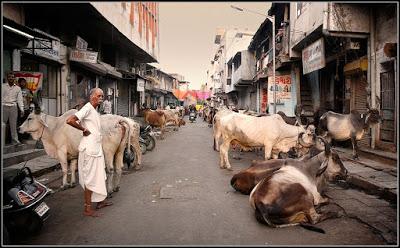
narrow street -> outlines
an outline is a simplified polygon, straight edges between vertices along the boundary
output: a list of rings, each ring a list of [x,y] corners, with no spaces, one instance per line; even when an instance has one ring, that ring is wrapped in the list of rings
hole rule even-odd
[[[316,225],[325,230],[326,234],[309,231],[298,226],[278,229],[274,229],[258,223],[248,201],[248,196],[236,192],[230,185],[230,179],[238,171],[248,167],[256,155],[252,153],[244,153],[241,160],[231,159],[234,171],[221,170],[218,165],[219,155],[212,149],[212,129],[199,118],[196,123],[191,123],[185,118],[188,123],[177,131],[168,131],[164,140],[158,140],[154,151],[146,153],[143,158],[143,168],[139,171],[122,175],[120,191],[112,195],[113,206],[99,210],[104,215],[98,218],[83,217],[83,191],[80,186],[50,195],[46,200],[51,209],[51,215],[38,236],[25,240],[21,244],[38,245],[213,245],[385,245],[385,240],[370,227],[349,213],[358,213],[363,210],[354,202],[356,198],[375,203],[375,208],[390,209],[388,203],[352,189],[344,189],[338,186],[331,186],[328,193],[332,200],[343,207],[347,215],[338,219],[327,220]],[[50,184],[54,190],[62,183],[59,179]],[[341,208],[336,205],[331,204],[325,207]],[[393,209],[393,221],[397,218]],[[60,170],[52,173],[61,175]]]

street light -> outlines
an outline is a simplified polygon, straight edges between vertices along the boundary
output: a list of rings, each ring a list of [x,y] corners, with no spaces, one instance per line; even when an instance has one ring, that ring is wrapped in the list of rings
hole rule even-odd
[[[276,114],[276,90],[275,71],[275,16],[273,15],[271,16],[259,13],[259,12],[254,11],[244,8],[240,8],[236,6],[232,5],[231,4],[231,8],[235,9],[242,12],[245,10],[256,14],[261,15],[267,18],[272,24],[272,35],[273,43],[272,41],[273,49],[273,59],[273,87],[274,85],[273,92],[273,113]]]

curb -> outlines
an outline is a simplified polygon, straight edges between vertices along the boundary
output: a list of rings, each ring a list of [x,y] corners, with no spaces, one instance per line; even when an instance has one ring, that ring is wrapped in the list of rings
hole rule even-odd
[[[397,194],[389,189],[381,187],[370,182],[366,180],[362,177],[355,174],[350,174],[346,179],[346,183],[351,187],[357,188],[362,190],[369,194],[377,195],[378,196],[383,199],[388,201],[391,203],[396,203],[397,201]]]
[[[41,169],[34,171],[32,171],[33,178],[34,177],[39,177],[43,175],[54,171],[58,169],[61,169],[61,167],[60,163],[58,163],[56,164],[46,168]]]

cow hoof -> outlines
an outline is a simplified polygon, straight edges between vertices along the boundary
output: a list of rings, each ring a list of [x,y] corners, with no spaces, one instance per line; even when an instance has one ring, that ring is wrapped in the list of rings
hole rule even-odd
[[[234,170],[230,167],[225,168],[230,171],[232,171]]]
[[[119,192],[120,187],[119,186],[114,189],[112,190],[115,192]]]
[[[353,155],[353,159],[355,160],[359,160],[359,159],[358,155]]]
[[[138,171],[139,169],[140,171],[142,167],[141,166],[138,166],[134,167],[134,170]]]
[[[62,185],[60,188],[61,191],[63,191],[67,189],[68,187],[68,185]]]
[[[70,188],[72,188],[76,187],[76,183],[71,183],[70,186]]]

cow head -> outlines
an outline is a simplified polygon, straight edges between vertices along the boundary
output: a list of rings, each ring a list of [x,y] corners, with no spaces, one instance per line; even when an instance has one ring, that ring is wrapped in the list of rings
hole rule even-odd
[[[342,179],[346,179],[347,175],[347,171],[342,162],[336,151],[332,150],[330,145],[325,139],[320,136],[317,136],[317,140],[321,140],[323,142],[324,146],[326,160],[323,162],[318,172],[317,171],[317,176],[324,174],[328,181],[336,181]]]
[[[19,128],[19,132],[22,133],[27,133],[31,134],[31,135],[34,140],[38,140],[41,136],[44,128],[49,126],[48,125],[45,120],[45,114],[41,113],[40,109],[35,109],[35,111],[29,114],[27,118],[24,122]]]

